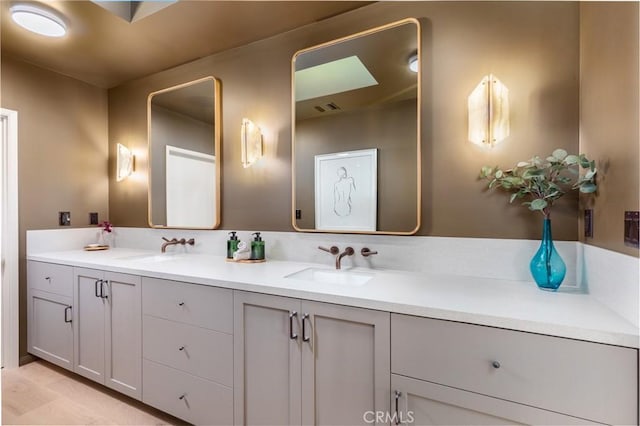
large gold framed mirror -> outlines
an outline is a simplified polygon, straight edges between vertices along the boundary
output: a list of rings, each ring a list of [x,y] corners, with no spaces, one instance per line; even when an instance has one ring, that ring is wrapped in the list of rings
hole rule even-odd
[[[151,93],[148,97],[147,106],[148,116],[149,182],[148,202],[149,208],[148,214],[149,226],[156,228],[214,229],[220,224],[220,83],[215,77],[205,77],[197,80]]]
[[[417,19],[407,19],[299,51],[292,58],[292,221],[297,231],[412,235],[420,228],[421,187],[420,121],[421,101],[421,29]]]

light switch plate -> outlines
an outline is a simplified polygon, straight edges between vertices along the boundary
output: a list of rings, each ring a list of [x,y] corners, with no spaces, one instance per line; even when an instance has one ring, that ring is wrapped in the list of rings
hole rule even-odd
[[[625,245],[636,248],[640,248],[640,211],[625,211],[624,224],[624,241]]]
[[[66,211],[68,212],[59,212],[59,225],[62,226],[70,226],[71,224],[71,219],[70,212]]]
[[[585,209],[584,212],[584,237],[587,238],[593,238],[593,210],[591,209]]]

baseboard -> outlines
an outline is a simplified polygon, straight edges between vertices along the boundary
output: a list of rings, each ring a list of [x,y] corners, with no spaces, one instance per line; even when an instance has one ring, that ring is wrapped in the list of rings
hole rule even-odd
[[[19,366],[22,366],[27,364],[38,360],[38,358],[30,354],[26,354],[28,355],[22,356],[19,359]]]

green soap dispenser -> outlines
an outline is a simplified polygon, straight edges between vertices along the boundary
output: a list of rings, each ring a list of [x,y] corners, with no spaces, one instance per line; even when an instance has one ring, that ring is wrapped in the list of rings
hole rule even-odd
[[[254,239],[251,243],[251,260],[265,260],[265,243],[260,236],[260,232],[256,232],[251,235],[256,235]]]
[[[234,253],[237,249],[239,241],[237,236],[236,235],[237,231],[232,231],[229,233],[230,237],[227,242],[227,257],[228,259],[232,259]]]

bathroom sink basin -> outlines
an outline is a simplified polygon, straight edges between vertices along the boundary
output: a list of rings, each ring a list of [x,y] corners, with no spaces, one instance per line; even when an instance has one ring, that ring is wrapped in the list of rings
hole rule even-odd
[[[179,259],[181,255],[175,254],[168,254],[156,254],[155,255],[149,254],[136,255],[121,257],[117,259],[123,260],[134,261],[148,263],[155,263],[162,262]]]
[[[348,270],[341,270],[327,269],[311,267],[285,276],[285,278],[290,278],[311,281],[315,282],[351,286],[359,286],[363,285],[371,279],[374,275],[370,273]]]

